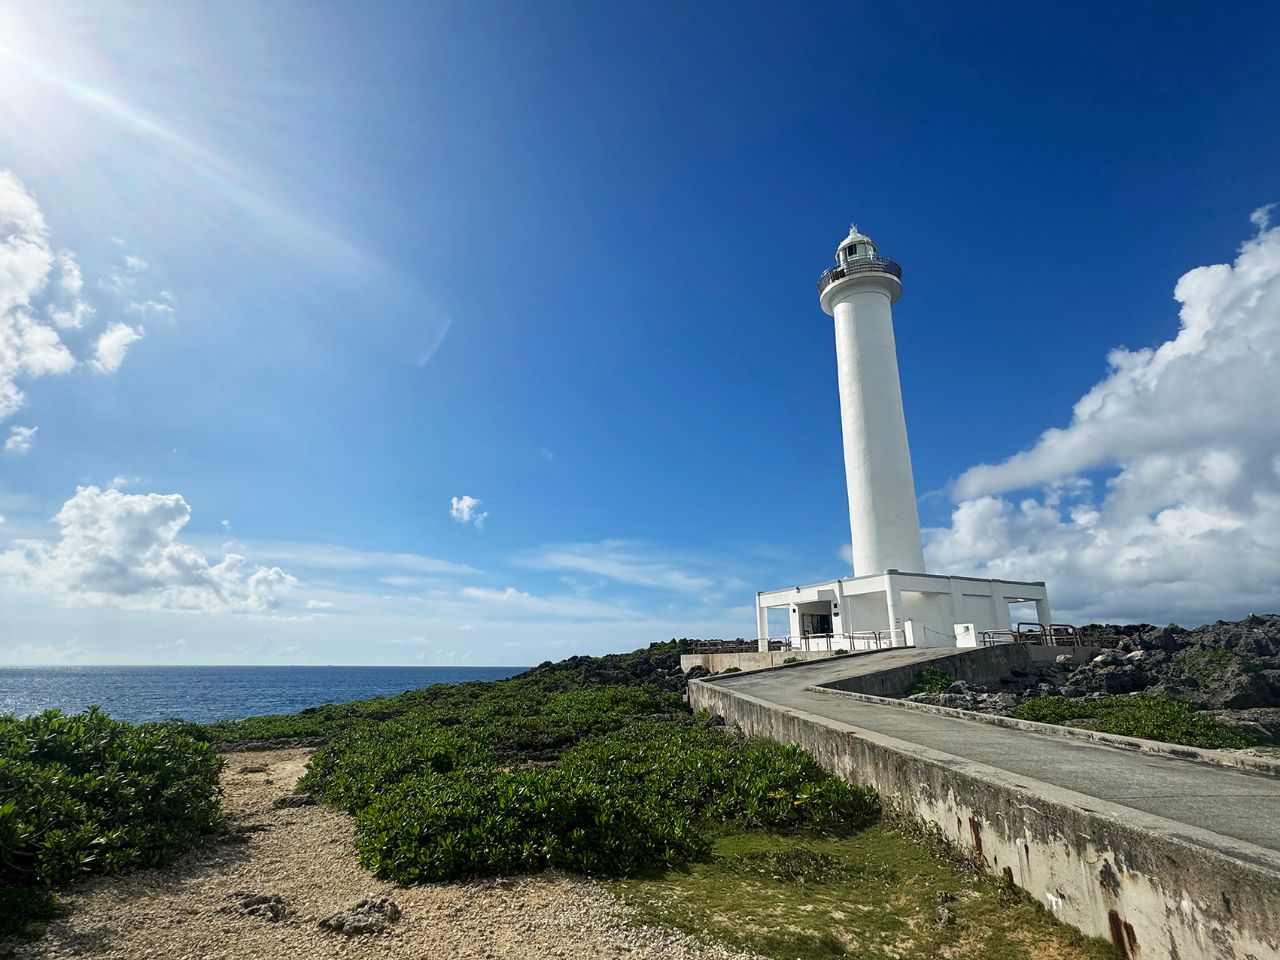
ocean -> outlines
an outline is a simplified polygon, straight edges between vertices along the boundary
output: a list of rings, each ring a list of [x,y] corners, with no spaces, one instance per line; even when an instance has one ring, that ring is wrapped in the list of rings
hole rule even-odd
[[[58,666],[50,667],[0,667],[0,714],[29,715],[53,708],[76,713],[96,703],[114,718],[135,722],[180,718],[197,723],[236,719],[254,715],[295,712],[306,707],[395,694],[433,684],[502,679],[524,671],[527,667],[355,667],[333,666]]]

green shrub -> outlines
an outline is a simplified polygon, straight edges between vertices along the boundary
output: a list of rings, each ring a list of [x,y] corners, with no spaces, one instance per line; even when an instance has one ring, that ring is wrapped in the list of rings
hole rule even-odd
[[[309,787],[356,812],[357,845],[362,863],[382,877],[402,882],[436,881],[560,868],[597,876],[631,876],[646,869],[684,864],[706,855],[715,824],[833,830],[861,829],[879,816],[876,795],[827,775],[799,748],[731,737],[702,723],[640,720],[622,729],[583,741],[565,752],[555,766],[505,770],[477,751],[470,752],[424,733],[406,746],[406,757],[425,751],[432,759],[424,765],[348,762],[345,756],[370,744],[368,733],[356,733],[324,750],[308,775]]]
[[[741,668],[737,666],[731,666],[719,672],[722,674],[729,674],[738,673],[742,672]]]
[[[1097,720],[1090,728],[1108,733],[1192,746],[1211,748],[1234,748],[1248,746],[1251,741],[1242,733],[1212,716],[1199,711],[1187,701],[1161,694],[1145,694],[1132,697],[1116,697],[1091,700],[1075,700],[1060,696],[1037,697],[1027,700],[1013,712],[1016,718],[1047,723],[1064,724],[1074,720]]]
[[[796,656],[791,656],[783,659],[782,664],[790,664],[797,663],[801,662],[801,658]]]
[[[957,679],[953,676],[932,665],[926,665],[919,672],[908,694],[930,693],[934,694],[945,693]]]
[[[557,769],[510,771],[474,769],[451,775],[421,775],[407,780],[363,810],[357,817],[357,845],[362,863],[380,876],[402,882],[427,882],[492,875],[537,872],[551,866],[589,875],[628,876],[652,866],[676,865],[704,855],[710,844],[693,829],[689,812],[670,800],[653,799],[641,804],[620,788],[575,777]]]
[[[219,775],[223,762],[210,747],[165,724],[134,725],[115,721],[95,707],[85,713],[67,716],[53,710],[30,718],[0,717],[0,883],[56,885],[92,873],[114,873],[138,867],[156,866],[172,861],[198,837],[215,829],[219,821]]]
[[[476,766],[490,760],[491,752],[487,747],[456,728],[424,727],[408,719],[400,719],[375,726],[358,728],[345,738],[341,749],[320,750],[314,757],[298,786],[301,791],[313,793],[330,804],[355,813],[374,799],[369,790],[371,784],[393,784],[421,774],[448,773],[458,768]]]

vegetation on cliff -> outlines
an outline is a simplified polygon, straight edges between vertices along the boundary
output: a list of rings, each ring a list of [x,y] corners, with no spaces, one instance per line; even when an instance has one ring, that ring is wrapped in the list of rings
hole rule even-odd
[[[1045,696],[1028,699],[1012,712],[1016,718],[1038,722],[1081,726],[1107,733],[1206,748],[1238,748],[1248,746],[1250,739],[1215,717],[1199,711],[1187,701],[1165,695],[1148,694],[1135,696],[1078,700],[1060,696]]]

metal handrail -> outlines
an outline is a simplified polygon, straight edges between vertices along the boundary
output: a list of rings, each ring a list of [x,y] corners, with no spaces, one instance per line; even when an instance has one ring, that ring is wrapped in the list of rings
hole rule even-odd
[[[813,633],[795,636],[769,637],[770,644],[779,643],[784,644],[784,649],[808,652],[814,649],[835,650],[835,644],[842,641],[848,644],[848,650],[888,649],[897,646],[905,646],[905,631],[900,629],[873,631],[857,631],[850,633],[833,632],[829,633]]]
[[[877,257],[863,257],[852,259],[829,269],[822,274],[816,286],[820,295],[832,282],[854,275],[869,273],[881,273],[890,275],[901,281],[902,269],[898,263],[889,259]]]

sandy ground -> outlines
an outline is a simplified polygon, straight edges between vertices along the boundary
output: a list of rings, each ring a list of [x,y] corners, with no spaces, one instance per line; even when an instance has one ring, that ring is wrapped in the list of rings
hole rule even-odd
[[[312,751],[292,750],[231,754],[223,781],[232,839],[206,843],[169,868],[86,882],[64,897],[68,915],[50,925],[43,938],[16,948],[17,958],[90,957],[135,960],[222,960],[226,958],[353,958],[561,958],[565,960],[623,958],[736,960],[746,955],[628,922],[626,909],[589,882],[561,876],[402,888],[378,880],[356,864],[350,817],[321,806],[275,809],[272,802],[291,792]],[[384,934],[349,936],[320,929],[318,921],[363,899],[390,896],[403,914]],[[237,891],[280,896],[286,913],[279,920],[221,912]]]

